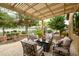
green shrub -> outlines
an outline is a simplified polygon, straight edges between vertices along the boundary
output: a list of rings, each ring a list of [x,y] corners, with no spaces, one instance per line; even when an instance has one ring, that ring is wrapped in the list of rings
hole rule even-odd
[[[47,30],[48,33],[51,33],[53,31],[51,30]]]
[[[22,34],[26,34],[26,32],[24,31],[22,31]]]
[[[13,30],[13,32],[17,32],[17,30]]]
[[[63,35],[65,35],[63,36],[67,35],[67,32],[64,31],[60,34]]]
[[[35,31],[35,34],[39,36],[39,38],[42,37],[42,30],[38,29]]]

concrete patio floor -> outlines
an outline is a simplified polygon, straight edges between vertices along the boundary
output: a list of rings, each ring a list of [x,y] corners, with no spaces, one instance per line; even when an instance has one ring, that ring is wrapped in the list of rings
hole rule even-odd
[[[12,43],[1,45],[0,46],[0,56],[22,56],[23,54],[23,49],[21,45],[20,41]]]
[[[0,45],[0,56],[23,56],[23,49],[21,44],[20,41],[15,42],[6,44]],[[52,54],[50,52],[48,53],[45,52],[45,56],[52,56]]]
[[[4,44],[0,45],[0,56],[23,56],[23,49],[20,41],[15,42],[6,44]],[[52,54],[52,50],[48,53],[45,52],[45,56],[52,56],[53,52]],[[74,49],[76,48],[72,47],[71,48],[71,49],[74,53]]]

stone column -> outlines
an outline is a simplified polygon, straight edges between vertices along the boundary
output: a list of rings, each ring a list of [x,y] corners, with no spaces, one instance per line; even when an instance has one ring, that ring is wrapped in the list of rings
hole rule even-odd
[[[69,26],[68,27],[69,31],[69,35],[71,38],[71,34],[73,33],[73,17],[74,13],[70,13],[69,16]]]

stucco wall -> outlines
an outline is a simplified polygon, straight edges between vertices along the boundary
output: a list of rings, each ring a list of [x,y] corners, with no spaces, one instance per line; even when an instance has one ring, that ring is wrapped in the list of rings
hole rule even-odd
[[[79,36],[78,36],[73,33],[73,17],[72,19],[73,14],[71,12],[71,15],[69,17],[69,35],[73,41],[72,42],[70,49],[71,53],[71,55],[79,55]]]
[[[75,36],[77,35],[72,34],[71,39],[72,37],[73,41],[70,48],[71,54],[72,55],[79,55],[79,37]]]

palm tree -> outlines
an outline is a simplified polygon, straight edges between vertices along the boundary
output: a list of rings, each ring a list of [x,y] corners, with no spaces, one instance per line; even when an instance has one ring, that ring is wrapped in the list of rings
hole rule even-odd
[[[49,20],[51,21],[48,22],[48,26],[53,29],[55,30],[59,30],[60,32],[60,37],[63,30],[64,32],[65,28],[65,24],[64,19],[65,21],[64,16],[57,16],[55,17]]]

